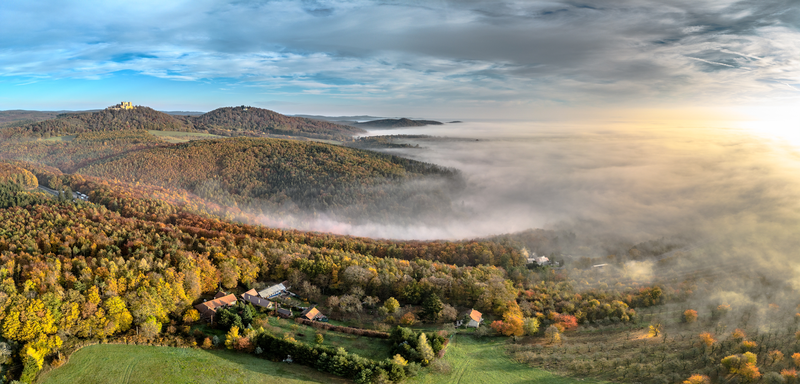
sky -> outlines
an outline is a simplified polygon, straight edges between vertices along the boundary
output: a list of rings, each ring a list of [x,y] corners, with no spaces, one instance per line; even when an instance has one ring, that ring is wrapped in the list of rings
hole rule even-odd
[[[544,120],[645,118],[650,119],[753,118],[790,120],[800,102],[800,4],[795,0],[732,1],[728,0],[505,1],[501,0],[351,1],[155,1],[119,2],[97,1],[2,1],[0,11],[0,109],[73,110],[103,108],[123,100],[163,110],[207,111],[221,106],[252,105],[288,114],[371,115],[451,118]]]

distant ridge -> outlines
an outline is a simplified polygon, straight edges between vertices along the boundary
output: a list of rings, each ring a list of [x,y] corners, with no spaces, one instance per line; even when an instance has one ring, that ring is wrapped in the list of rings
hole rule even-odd
[[[415,127],[431,125],[444,125],[441,122],[428,120],[413,120],[406,118],[402,118],[400,119],[386,119],[369,121],[355,124],[355,126],[361,127],[382,128],[392,128]]]
[[[361,128],[308,118],[287,116],[270,110],[244,106],[219,108],[207,113],[193,112],[177,112],[167,113],[154,110],[148,107],[137,106],[126,109],[118,105],[97,111],[90,111],[59,113],[23,113],[12,111],[5,113],[9,122],[4,126],[0,126],[0,139],[17,139],[44,138],[98,131],[117,131],[138,130],[207,132],[227,136],[250,136],[261,137],[273,135],[295,136],[324,139],[350,140],[353,135],[365,133]]]

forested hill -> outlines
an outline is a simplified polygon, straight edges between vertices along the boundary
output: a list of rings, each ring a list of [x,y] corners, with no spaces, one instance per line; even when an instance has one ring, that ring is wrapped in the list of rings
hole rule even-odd
[[[95,112],[75,113],[68,113],[60,114],[54,119],[42,121],[26,125],[0,129],[0,138],[6,139],[28,137],[45,138],[53,136],[67,135],[93,131],[151,130],[168,131],[190,131],[194,128],[185,121],[167,114],[154,110],[148,107],[138,107],[128,110],[115,110],[107,109]]]
[[[280,135],[327,139],[349,140],[353,135],[366,132],[359,128],[306,118],[286,116],[269,110],[249,107],[232,107],[220,108],[199,116],[175,116],[154,110],[148,107],[138,106],[132,109],[106,109],[95,112],[67,113],[59,114],[53,119],[24,124],[20,123],[0,127],[0,139],[19,139],[44,138],[98,131],[145,130],[170,131],[192,131],[209,132],[226,136],[255,136]]]
[[[372,218],[390,214],[402,214],[404,210],[421,210],[435,214],[450,207],[448,193],[461,187],[463,182],[457,171],[394,156],[319,143],[274,139],[236,138],[194,142],[168,147],[160,147],[134,152],[87,166],[78,170],[81,174],[188,190],[200,196],[225,205],[272,212],[279,210],[292,212],[293,208],[308,213],[323,212],[336,214],[352,220],[369,214]],[[408,187],[408,182],[423,179],[437,180],[424,186]]]
[[[20,167],[4,162],[0,162],[0,184],[16,184],[25,189],[35,189],[38,185],[38,181],[35,175],[29,171]]]
[[[196,128],[218,134],[227,134],[223,131],[260,133],[327,138],[349,138],[356,134],[366,132],[359,128],[337,124],[329,122],[300,117],[290,117],[270,110],[250,107],[226,107],[217,109],[202,115],[187,118]]]

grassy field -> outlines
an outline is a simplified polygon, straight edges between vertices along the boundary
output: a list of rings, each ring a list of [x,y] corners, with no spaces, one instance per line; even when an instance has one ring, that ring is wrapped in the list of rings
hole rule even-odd
[[[192,132],[166,131],[148,130],[148,134],[149,133],[165,141],[172,143],[181,143],[190,141],[195,140],[223,138],[223,136],[214,135],[212,134]]]
[[[64,136],[56,136],[45,139],[41,139],[42,141],[53,142],[68,142],[73,141],[76,137],[78,135],[68,135]]]
[[[312,327],[300,324],[297,324],[290,320],[281,319],[273,317],[268,317],[269,322],[269,326],[273,327],[272,332],[276,335],[288,333],[296,339],[310,345],[315,344],[315,337],[316,333],[321,331],[324,339],[323,345],[336,348],[342,347],[350,353],[354,353],[367,358],[375,360],[382,360],[390,357],[389,352],[391,346],[388,340],[331,331],[322,331]]]
[[[593,383],[600,383],[590,379],[577,379],[559,376],[544,370],[529,367],[512,361],[505,352],[504,345],[507,339],[499,338],[484,338],[479,340],[471,336],[457,335],[452,338],[445,355],[444,359],[452,368],[450,373],[425,373],[409,381],[409,383],[449,383],[468,384],[472,383],[503,384],[525,383],[530,384],[546,383],[551,384]]]
[[[109,383],[285,383],[291,384],[310,383],[347,383],[343,379],[321,373],[311,368],[295,364],[275,363],[249,355],[225,351],[212,351],[163,347],[106,344],[86,347],[73,354],[66,365],[42,375],[37,382],[49,384],[74,383],[92,384]]]

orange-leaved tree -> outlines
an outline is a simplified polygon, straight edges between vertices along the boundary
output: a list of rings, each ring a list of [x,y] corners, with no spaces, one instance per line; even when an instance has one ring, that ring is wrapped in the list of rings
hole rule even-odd
[[[699,333],[700,340],[701,338],[702,343],[708,347],[711,347],[716,341],[713,337],[709,332],[704,332],[700,334]]]
[[[784,355],[781,351],[777,350],[772,350],[774,351],[769,352],[769,357],[771,360],[771,364],[774,364],[783,360],[784,356]]]
[[[698,317],[698,314],[696,310],[691,309],[687,309],[683,314],[683,318],[684,322],[688,323],[692,323],[696,321]]]
[[[570,330],[577,329],[578,325],[576,317],[571,315],[565,314],[559,314],[556,318],[557,323],[562,325],[564,330]]]
[[[690,376],[687,380],[683,381],[683,384],[710,384],[710,379],[708,376],[697,374],[693,374],[695,375]]]
[[[789,369],[783,369],[780,373],[784,380],[787,384],[793,384],[797,382],[798,376],[797,370],[793,368]]]
[[[523,324],[524,326],[523,314],[516,301],[508,301],[507,309],[503,316],[503,321],[494,321],[490,326],[498,332],[506,336],[520,336],[524,334]]]

